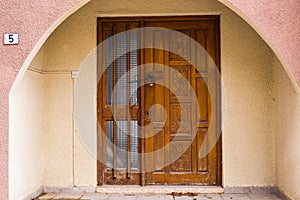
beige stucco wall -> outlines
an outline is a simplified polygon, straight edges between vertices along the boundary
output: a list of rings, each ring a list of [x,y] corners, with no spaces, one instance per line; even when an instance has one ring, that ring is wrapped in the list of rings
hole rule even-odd
[[[10,148],[9,157],[9,179],[10,199],[14,200],[21,199],[40,188],[42,184],[43,164],[43,151],[44,149],[42,145],[43,137],[43,128],[42,124],[43,114],[42,110],[43,102],[43,90],[42,86],[43,78],[41,74],[31,71],[27,71],[17,88],[11,92],[10,105],[10,125],[9,144]],[[41,66],[41,60],[35,59],[31,65],[36,67]],[[42,58],[42,50],[37,57]]]
[[[259,186],[270,185],[274,185],[275,181],[275,152],[274,140],[272,108],[272,101],[271,90],[272,86],[271,78],[273,55],[270,50],[266,45],[251,28],[234,15],[228,13],[222,18],[221,25],[221,62],[223,82],[225,90],[223,98],[226,110],[223,120],[224,121],[223,138],[223,148],[224,186],[245,186],[254,185]]]
[[[43,177],[43,185],[48,186],[72,186],[73,184],[73,143],[73,122],[72,124],[73,100],[72,94],[73,86],[73,82],[70,73],[56,72],[49,74],[43,74],[43,89],[44,93],[43,108],[43,135],[44,133],[43,150],[45,163]]]
[[[80,70],[80,75],[79,79],[75,79],[73,92],[74,94],[74,124],[75,136],[74,179],[74,184],[77,186],[94,186],[96,183],[97,170],[96,172],[97,163],[95,161],[97,153],[97,138],[96,134],[97,128],[97,114],[96,110],[97,104],[97,92],[96,88],[97,80],[97,66],[95,61],[96,59],[96,51],[92,51],[87,60],[81,65]],[[86,172],[90,173],[88,177]]]
[[[300,182],[300,135],[300,94],[295,91],[295,89],[291,83],[287,74],[280,66],[279,60],[275,59],[274,76],[274,95],[276,114],[276,150],[276,174],[277,180],[276,182],[280,189],[293,199],[300,200],[300,192],[299,188]]]
[[[111,0],[113,1],[93,1],[71,16],[56,29],[43,46],[43,56],[36,58],[42,61],[43,79],[43,150],[45,163],[43,167],[42,178],[42,185],[51,186],[60,186],[83,185],[87,186],[96,185],[96,162],[82,143],[78,135],[77,124],[73,121],[74,108],[88,108],[78,116],[84,127],[85,133],[93,135],[96,139],[96,76],[96,59],[81,70],[79,79],[74,81],[70,76],[70,70],[77,70],[87,55],[94,49],[96,42],[96,23],[97,17],[105,15],[142,15],[221,14],[221,56],[222,76],[225,92],[222,98],[227,110],[223,117],[224,121],[223,138],[223,186],[261,186],[272,185],[276,184],[275,159],[275,119],[273,114],[274,110],[273,92],[273,53],[258,35],[242,19],[219,3],[215,1],[207,0],[194,1],[190,0],[174,1],[161,0],[145,1],[147,0],[133,1]],[[86,100],[83,105],[73,104],[73,96]],[[89,93],[80,83],[86,83]],[[95,151],[95,140],[90,144]]]

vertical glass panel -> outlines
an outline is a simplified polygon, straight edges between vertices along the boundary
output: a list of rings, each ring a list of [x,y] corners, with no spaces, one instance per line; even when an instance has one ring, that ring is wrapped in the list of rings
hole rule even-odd
[[[117,121],[117,157],[117,168],[127,168],[127,121]]]
[[[124,105],[128,104],[127,99],[127,87],[128,87],[126,74],[127,70],[127,55],[125,54],[121,55],[121,52],[125,52],[127,47],[126,34],[118,34],[115,38],[115,44],[116,56],[119,56],[116,60],[116,76],[118,87],[116,91],[117,96],[116,99],[116,103],[119,105]],[[130,98],[130,105],[137,105],[137,100],[138,76],[138,71],[137,67],[138,63],[138,51],[136,50],[137,46],[137,34],[131,34],[130,37],[130,86],[131,95]],[[107,67],[106,71],[107,75],[106,80],[106,105],[112,105],[113,91],[114,87],[113,82],[113,62],[108,66],[108,61],[113,59],[114,48],[113,47],[113,41],[111,40],[106,43],[107,47],[106,48],[106,59]],[[106,38],[113,36],[111,35],[107,35]]]
[[[131,153],[130,151],[131,159],[131,168],[133,168],[137,169],[139,167],[138,150],[138,124],[137,120],[131,120],[130,125],[130,133],[131,137],[130,139],[130,143]]]
[[[107,135],[106,144],[107,145],[106,152],[106,166],[109,168],[113,168],[113,121],[106,121],[106,137]]]
[[[121,52],[126,52],[127,45],[126,42],[126,34],[120,34],[116,35],[116,55],[119,56],[116,61],[116,68],[117,66],[116,73],[118,87],[116,91],[117,98],[116,103],[119,105],[126,105],[128,104],[127,99],[127,79],[126,75],[127,69],[127,55],[125,54],[121,55]]]
[[[113,83],[113,63],[110,64],[107,62],[112,61],[113,57],[113,45],[112,40],[105,40],[107,41],[106,44],[107,45],[106,48],[106,104],[108,105],[112,105],[112,101]],[[111,36],[110,34],[106,35],[106,39],[107,38],[111,37],[112,35]]]
[[[130,99],[130,103],[131,105],[135,105],[139,102],[137,102],[137,97],[138,81],[138,72],[137,68],[138,62],[137,63],[138,55],[137,50],[133,50],[136,49],[137,49],[137,35],[135,34],[131,34],[130,39],[130,67],[131,71],[130,72],[130,95],[131,93]]]
[[[116,134],[117,140],[116,138],[117,145],[116,143],[117,149],[116,155],[117,163],[117,168],[119,169],[123,169],[127,168],[127,155],[128,157],[127,150],[127,140],[127,121],[123,120],[118,120],[117,123],[117,130]],[[131,150],[130,154],[131,160],[131,168],[136,169],[138,169],[139,165],[138,150],[138,124],[137,120],[132,120],[130,123],[130,146]],[[106,146],[107,144],[106,159],[106,166],[109,168],[113,168],[113,160],[114,156],[113,151],[113,121],[109,120],[110,121],[106,121],[106,131],[107,139]]]

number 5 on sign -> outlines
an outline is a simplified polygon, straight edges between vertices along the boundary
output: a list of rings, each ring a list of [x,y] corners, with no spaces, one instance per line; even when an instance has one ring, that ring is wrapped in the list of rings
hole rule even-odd
[[[4,44],[10,45],[8,44],[18,44],[19,42],[19,35],[16,33],[5,33],[4,36]]]

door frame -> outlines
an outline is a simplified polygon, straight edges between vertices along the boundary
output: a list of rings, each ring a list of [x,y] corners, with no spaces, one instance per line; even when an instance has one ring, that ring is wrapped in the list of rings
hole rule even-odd
[[[195,19],[204,21],[207,20],[214,20],[216,24],[215,29],[215,36],[216,48],[215,50],[216,54],[215,63],[221,73],[221,68],[220,53],[221,49],[220,42],[220,15],[186,15],[182,16],[174,15],[176,16],[168,15],[164,15],[160,16],[134,16],[98,17],[97,20],[97,46],[102,42],[102,28],[101,21],[116,21],[120,22],[124,21],[141,22],[141,27],[143,27],[143,21],[155,21],[160,20],[167,21],[190,20],[195,20]],[[217,152],[217,167],[216,172],[217,182],[216,186],[222,186],[222,132],[216,144]],[[217,126],[221,128],[221,84],[218,79],[217,83],[218,87],[216,92],[217,102]],[[97,181],[98,185],[103,185],[103,176],[101,175],[103,171],[103,165],[98,158],[97,163]],[[101,154],[102,148],[102,143],[103,139],[99,137],[99,128],[98,126],[97,137],[97,149],[98,155]],[[97,57],[97,66],[101,65],[101,57],[98,50]],[[141,185],[145,185],[145,174],[141,172]],[[144,92],[143,88],[140,92],[141,97],[141,106],[144,106],[143,100],[144,96]],[[141,142],[141,153],[143,153],[145,149],[144,141],[145,142],[144,138]],[[99,89],[97,85],[97,108],[99,104],[98,102],[101,98],[98,91]],[[140,50],[139,54],[140,56],[140,60],[143,60],[143,50]],[[103,112],[98,107],[98,115],[97,119],[99,119],[99,115]],[[141,168],[143,168],[143,158],[139,158],[141,159]],[[141,112],[141,118],[144,119],[144,112]],[[142,119],[141,123],[143,126],[144,120]],[[105,88],[99,88],[102,90]]]

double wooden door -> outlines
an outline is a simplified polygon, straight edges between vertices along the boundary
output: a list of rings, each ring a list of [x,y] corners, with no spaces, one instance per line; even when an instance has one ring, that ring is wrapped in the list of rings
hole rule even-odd
[[[221,185],[221,140],[216,143],[206,156],[200,158],[200,149],[204,145],[203,141],[209,130],[210,134],[216,135],[220,125],[220,95],[218,82],[207,55],[195,47],[194,40],[206,50],[213,60],[219,67],[219,16],[190,16],[188,17],[174,17],[102,18],[98,19],[98,44],[105,41],[98,53],[98,69],[101,75],[98,86],[98,122],[99,126],[98,137],[98,184],[139,184],[143,185],[160,184],[176,184]],[[126,31],[142,27],[160,27],[142,31]],[[191,40],[168,30],[175,30],[188,36]],[[191,59],[197,67],[193,66]]]

